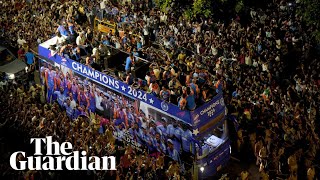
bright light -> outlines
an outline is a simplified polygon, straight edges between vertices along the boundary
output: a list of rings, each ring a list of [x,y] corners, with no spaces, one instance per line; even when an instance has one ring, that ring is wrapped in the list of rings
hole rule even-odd
[[[10,73],[6,74],[8,75],[8,79],[12,80],[15,79],[15,75]]]
[[[25,72],[28,73],[28,66],[25,67]]]
[[[230,151],[230,155],[232,151],[231,149],[231,146],[229,146]]]
[[[204,167],[200,167],[200,170],[203,174],[204,168]]]

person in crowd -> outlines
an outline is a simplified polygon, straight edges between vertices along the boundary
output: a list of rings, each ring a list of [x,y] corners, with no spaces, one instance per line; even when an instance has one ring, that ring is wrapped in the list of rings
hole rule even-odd
[[[160,98],[164,100],[165,101],[169,102],[170,94],[170,92],[167,86],[165,85],[166,86],[162,86],[162,90],[160,92]]]
[[[30,48],[29,51],[25,53],[26,62],[28,66],[28,68],[32,69],[36,67],[34,67],[35,63],[35,56],[32,52]]]
[[[125,66],[125,71],[128,73],[130,73],[132,69],[132,68],[134,65],[135,61],[133,55],[134,54],[130,54],[126,59]]]

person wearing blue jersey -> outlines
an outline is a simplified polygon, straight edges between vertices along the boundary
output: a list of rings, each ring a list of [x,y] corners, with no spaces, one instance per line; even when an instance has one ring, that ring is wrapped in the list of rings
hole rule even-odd
[[[80,47],[76,46],[78,45],[74,43],[72,47],[72,51],[71,58],[72,59],[78,62],[80,62],[81,58],[81,51]]]
[[[73,99],[77,101],[78,99],[78,95],[79,89],[78,85],[75,78],[74,80],[73,78],[71,87],[71,91],[73,98]]]
[[[186,107],[188,110],[193,111],[196,107],[195,96],[193,91],[191,87],[187,87],[187,94],[186,101],[187,99]]]
[[[119,118],[115,119],[114,118],[113,124],[114,122],[114,126],[118,126],[123,123],[124,123],[124,120],[123,120]]]
[[[125,72],[126,70],[127,74],[131,72],[131,67],[133,67],[134,63],[134,58],[132,53],[130,53],[130,54],[126,59],[125,68]]]
[[[104,40],[103,39],[102,44],[110,46],[111,44],[111,43],[108,36],[106,36]]]
[[[143,143],[147,148],[149,152],[150,153],[155,151],[155,149],[152,143],[152,139],[151,136],[148,131],[146,127],[142,127],[142,132],[143,130],[142,134],[142,138],[144,142]]]
[[[134,123],[134,126],[133,127],[129,129],[130,134],[133,136],[134,140],[135,141],[140,144],[142,145],[144,141],[143,140],[143,133],[141,129],[139,128],[138,123]]]
[[[155,137],[153,139],[153,145],[157,150],[159,153],[166,153],[166,146],[164,142],[163,142],[159,133],[156,133]]]
[[[195,79],[192,79],[192,83],[191,81],[190,86],[191,87],[194,93],[195,98],[197,98],[200,92],[200,90],[197,84],[197,79],[193,78]]]
[[[79,91],[78,96],[77,98],[80,105],[80,106],[84,106],[87,110],[90,105],[89,99],[87,95],[87,93],[85,89],[85,88],[82,87]]]
[[[61,86],[60,91],[54,91],[54,94],[58,95],[57,96],[57,101],[60,107],[63,108],[64,106],[63,107],[66,98],[63,93],[64,91],[64,90]]]
[[[71,83],[69,74],[67,72],[67,74],[64,80],[64,94],[65,96],[69,96],[69,94],[71,91],[71,89],[72,83]]]
[[[177,153],[181,153],[182,136],[182,135],[184,132],[182,128],[181,129],[181,124],[179,122],[175,122],[173,128],[174,126],[174,135],[173,140],[174,148],[179,152]]]
[[[167,142],[168,145],[167,150],[167,155],[175,161],[180,163],[181,161],[180,162],[180,157],[178,151],[174,148],[173,141],[170,139],[168,139]]]
[[[187,154],[191,153],[194,154],[194,149],[195,149],[193,141],[193,138],[191,130],[187,127],[184,127],[184,130],[181,136],[182,142],[182,149],[184,153],[182,154]]]
[[[125,122],[126,127],[128,127],[129,126],[126,120],[127,120],[126,117],[125,111],[124,111],[122,106],[120,104],[117,109],[117,112],[119,116],[117,117],[119,118]]]
[[[131,85],[134,83],[134,75],[133,77],[132,73],[127,73],[126,79],[125,82],[126,84]]]
[[[173,125],[174,124],[168,124],[167,122],[166,130],[167,136],[163,138],[170,138],[170,139],[174,138],[175,129]]]
[[[150,126],[149,131],[149,132],[151,136],[155,136],[157,132],[157,130],[155,122],[153,119],[148,120],[150,121],[149,126]]]
[[[143,49],[142,48],[142,43],[140,39],[141,38],[137,38],[137,50]]]
[[[64,104],[64,108],[65,106],[67,116],[72,120],[74,116],[75,109],[71,106],[71,103],[70,98],[67,98],[66,102]]]
[[[139,60],[138,56],[139,58],[139,54],[136,49],[137,48],[133,48],[133,52],[132,53],[135,58],[136,56],[135,61],[138,61]]]
[[[68,25],[68,30],[71,36],[75,36],[76,33],[74,24],[72,19],[69,19],[67,23]]]
[[[161,136],[162,138],[166,138],[168,134],[167,129],[167,119],[164,117],[163,116],[161,120],[162,120],[161,124],[157,125],[156,130]]]
[[[126,107],[126,115],[128,120],[128,124],[131,125],[133,125],[135,121],[135,119],[133,111],[130,109],[132,108]],[[141,128],[141,125],[140,126]]]
[[[26,62],[29,68],[33,65],[34,65],[35,61],[35,57],[33,53],[32,53],[30,49],[29,49],[27,53],[25,54]]]
[[[170,92],[170,90],[169,90],[167,85],[163,85],[165,86],[162,86],[162,90],[160,92],[160,97],[165,101],[169,102]]]
[[[55,73],[53,78],[54,80],[54,91],[59,91],[60,89],[61,84],[60,73],[62,72],[60,72],[58,67],[53,68],[55,69]],[[57,99],[57,94],[53,94],[52,97],[52,101],[58,100]]]
[[[74,119],[78,118],[81,114],[83,116],[87,116],[87,115],[86,111],[85,106],[82,105],[82,106],[76,108],[75,113]]]
[[[89,107],[89,112],[95,112],[96,108],[95,95],[92,89],[90,89],[88,93],[89,103],[90,104]]]
[[[52,65],[50,64],[49,63],[47,71],[45,73],[45,81],[47,89],[47,100],[50,104],[52,100],[52,95],[54,91],[54,77],[55,73],[52,69]]]
[[[60,32],[61,35],[68,36],[69,34],[68,35],[68,31],[65,27],[65,24],[61,25],[59,25],[56,31],[56,32]]]
[[[115,127],[115,131],[114,133],[116,134],[114,134],[117,140],[121,142],[123,141],[124,134],[125,130],[125,126],[124,123],[121,123]]]

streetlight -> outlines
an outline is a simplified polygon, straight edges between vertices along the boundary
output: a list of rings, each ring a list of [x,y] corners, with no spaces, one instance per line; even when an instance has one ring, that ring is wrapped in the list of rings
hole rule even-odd
[[[200,176],[200,180],[203,180],[204,175],[203,177],[204,167],[202,165],[200,168],[201,173],[199,174]]]
[[[201,174],[202,173],[204,172],[204,167],[200,167]]]

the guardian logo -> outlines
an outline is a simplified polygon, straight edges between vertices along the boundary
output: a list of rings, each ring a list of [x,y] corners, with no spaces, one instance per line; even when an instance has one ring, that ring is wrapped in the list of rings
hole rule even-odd
[[[61,145],[57,142],[52,142],[52,138],[53,137],[49,136],[45,138],[31,138],[30,142],[32,145],[33,141],[35,145],[35,152],[34,156],[30,156],[26,157],[26,153],[22,151],[14,152],[10,157],[10,165],[13,169],[18,170],[27,170],[25,169],[34,170],[61,170],[65,169],[70,170],[116,170],[116,158],[113,156],[109,156],[99,157],[95,156],[87,157],[87,151],[72,151],[72,144],[69,142],[63,142]],[[46,154],[41,153],[42,145],[42,141],[46,146]],[[27,160],[18,160],[17,158],[20,154]]]

